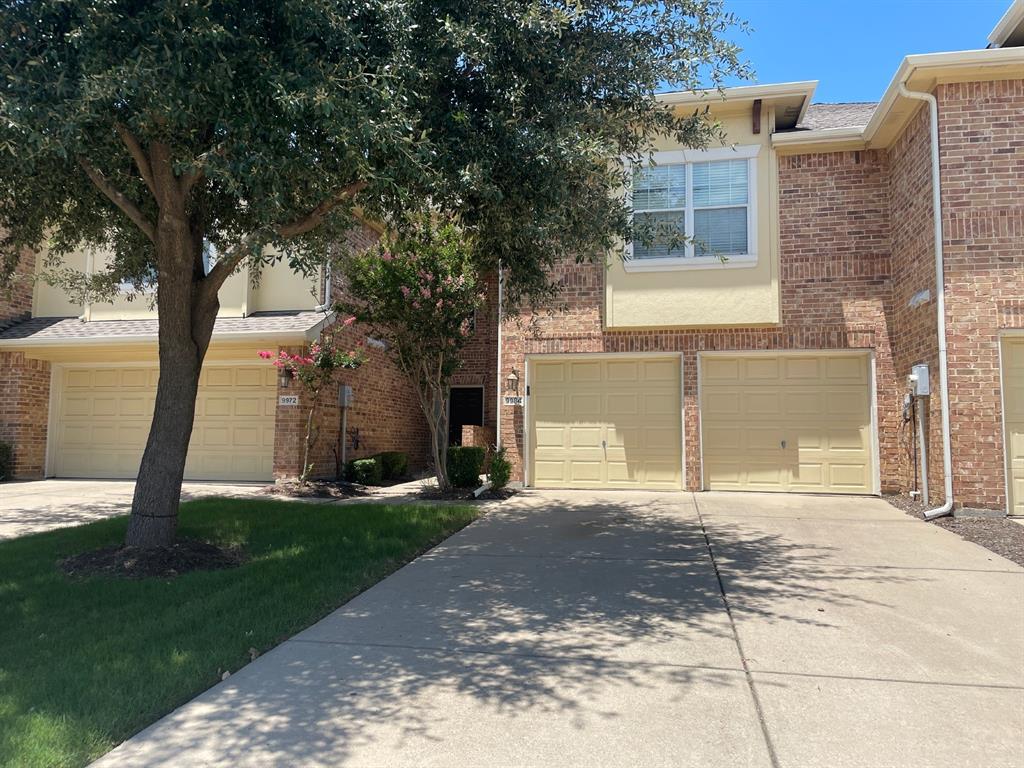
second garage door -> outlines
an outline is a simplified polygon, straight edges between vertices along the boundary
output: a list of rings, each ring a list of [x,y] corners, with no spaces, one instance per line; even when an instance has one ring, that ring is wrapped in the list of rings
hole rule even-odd
[[[1003,400],[1004,404],[1006,469],[1008,474],[1008,488],[1009,492],[1008,507],[1009,515],[1024,515],[1024,338],[1016,338],[1003,339],[1002,360],[1003,370],[1002,374]]]
[[[531,483],[537,487],[679,489],[681,485],[681,410],[679,358],[649,358],[588,357],[576,359],[530,360]]]
[[[869,494],[874,492],[874,473],[870,357],[866,354],[818,353],[787,355],[704,355],[701,359],[701,412],[704,485],[709,490],[790,491]]]
[[[134,478],[137,474],[152,417],[158,373],[155,367],[66,368],[61,373],[52,471],[57,477]],[[276,388],[275,370],[268,366],[208,366],[202,371],[195,420],[185,472],[185,479],[253,481],[270,480],[272,475]]]

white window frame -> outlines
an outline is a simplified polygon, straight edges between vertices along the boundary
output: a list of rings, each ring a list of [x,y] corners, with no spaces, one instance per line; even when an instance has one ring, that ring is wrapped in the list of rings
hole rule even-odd
[[[633,242],[625,244],[624,266],[625,272],[643,272],[699,269],[746,268],[756,266],[758,261],[757,160],[762,145],[741,145],[743,146],[714,148],[703,150],[672,150],[653,153],[654,165],[692,164],[725,160],[745,159],[748,164],[747,240],[747,253],[720,257],[715,255],[695,256],[693,241],[685,243],[684,255],[664,258],[633,259]],[[692,238],[694,227],[692,188],[692,168],[686,167],[686,203],[685,226],[687,235]],[[627,189],[627,201],[632,211],[632,191]],[[716,208],[738,206],[710,206]]]

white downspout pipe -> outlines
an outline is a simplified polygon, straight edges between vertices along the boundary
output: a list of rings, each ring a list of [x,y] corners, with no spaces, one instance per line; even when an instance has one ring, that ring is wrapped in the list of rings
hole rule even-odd
[[[498,268],[498,287],[497,326],[497,360],[496,383],[496,403],[495,408],[496,422],[495,445],[496,449],[501,447],[501,419],[502,411],[501,407],[503,380],[502,375],[502,329],[504,290],[502,267],[499,259]]]
[[[903,97],[924,101],[928,104],[930,116],[931,171],[937,307],[938,359],[942,434],[944,485],[944,505],[924,511],[924,519],[931,520],[948,514],[952,511],[954,501],[953,494],[950,421],[949,410],[946,331],[943,238],[941,199],[940,160],[937,101],[934,94],[909,90],[905,81],[899,84],[899,92]],[[923,474],[928,473],[926,464],[922,469]]]

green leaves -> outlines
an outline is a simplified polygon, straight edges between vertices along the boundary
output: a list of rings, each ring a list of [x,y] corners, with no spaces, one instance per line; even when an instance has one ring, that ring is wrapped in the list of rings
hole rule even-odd
[[[0,206],[0,282],[11,273],[19,251],[50,241],[56,254],[86,244],[113,250],[112,272],[139,277],[154,261],[154,251],[133,222],[90,182],[79,163],[83,157],[150,222],[158,221],[158,204],[115,126],[123,125],[145,150],[158,142],[168,145],[176,174],[196,174],[188,199],[189,224],[197,242],[208,241],[223,255],[252,238],[273,247],[296,269],[311,270],[351,224],[354,205],[381,221],[400,221],[406,211],[432,208],[456,219],[473,242],[472,260],[482,270],[505,265],[511,300],[545,295],[549,267],[564,258],[604,258],[611,243],[631,236],[629,216],[619,195],[628,163],[645,155],[655,134],[670,134],[686,145],[701,146],[718,138],[706,116],[673,112],[655,99],[657,89],[708,87],[748,72],[725,35],[737,24],[717,0],[609,0],[567,3],[550,0],[159,0],[35,0],[0,6],[0,28],[9,31],[0,51],[0,180],[6,195]],[[315,227],[290,238],[276,234],[355,181],[367,184],[357,198],[332,209]]]

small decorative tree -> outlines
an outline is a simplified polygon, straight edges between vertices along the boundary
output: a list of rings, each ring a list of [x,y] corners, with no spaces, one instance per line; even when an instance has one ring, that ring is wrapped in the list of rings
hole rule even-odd
[[[335,325],[323,333],[318,341],[312,342],[307,354],[294,354],[282,349],[277,353],[267,350],[259,351],[259,356],[264,359],[272,359],[276,367],[298,380],[306,391],[309,408],[307,415],[302,468],[299,478],[301,484],[306,484],[315,466],[310,460],[310,454],[319,437],[320,427],[315,418],[320,405],[320,393],[333,382],[337,371],[344,369],[357,369],[367,360],[361,340],[353,349],[342,348],[338,336],[340,328],[348,327],[355,322],[356,317],[349,317],[339,325]]]
[[[400,233],[367,252],[351,257],[342,263],[342,271],[347,281],[349,300],[338,305],[337,311],[352,314],[386,342],[389,353],[414,386],[431,434],[431,455],[439,486],[443,491],[450,488],[447,469],[448,419],[447,407],[451,378],[460,365],[459,353],[470,335],[473,315],[485,300],[471,255],[471,245],[461,230],[451,222],[437,225],[427,217],[420,217],[407,226]]]

